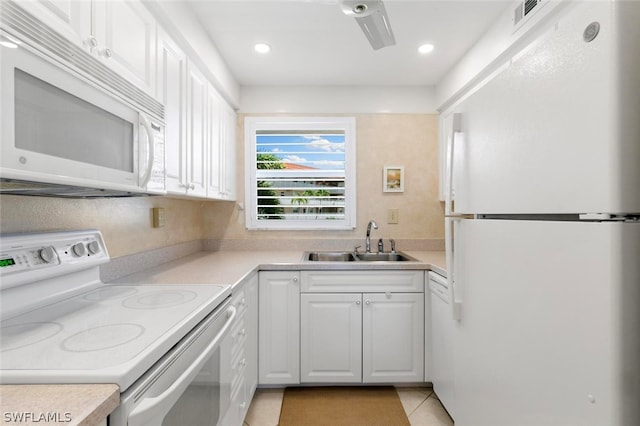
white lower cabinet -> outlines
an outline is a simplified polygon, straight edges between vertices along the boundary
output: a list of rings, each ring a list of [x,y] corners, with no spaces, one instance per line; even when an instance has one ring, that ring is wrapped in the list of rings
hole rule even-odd
[[[254,274],[242,283],[236,286],[233,291],[231,303],[237,310],[237,318],[232,326],[228,339],[231,346],[231,355],[228,366],[230,370],[229,385],[231,389],[230,407],[222,423],[225,426],[235,426],[242,425],[257,385],[257,370],[258,354],[257,347],[258,333],[257,322],[258,302],[257,297],[258,275]]]
[[[265,385],[300,384],[300,271],[260,271],[259,276],[259,346],[258,384]]]
[[[424,374],[424,294],[386,293],[388,294],[365,294],[363,306],[363,383],[371,383],[423,382]]]
[[[301,383],[379,383],[424,382],[424,275],[421,271],[361,271],[303,271],[300,313],[300,346]],[[364,291],[361,293],[306,293],[310,289],[322,291],[327,287],[317,284],[331,281],[333,292],[343,283],[345,289]],[[394,293],[397,284],[405,288],[411,287],[414,293]],[[365,292],[373,286],[376,292]],[[372,283],[368,280],[375,275],[376,279]]]
[[[362,379],[362,294],[301,294],[301,317],[300,321],[301,333],[301,382],[328,383],[338,382],[343,383],[360,383]]]

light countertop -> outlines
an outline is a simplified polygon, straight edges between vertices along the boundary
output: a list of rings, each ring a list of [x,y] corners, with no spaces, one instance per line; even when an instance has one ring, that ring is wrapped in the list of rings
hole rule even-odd
[[[441,251],[406,251],[407,254],[415,258],[419,262],[306,262],[302,260],[303,252],[299,251],[219,251],[217,252],[201,252],[172,261],[160,266],[120,278],[112,283],[177,284],[218,284],[235,285],[248,275],[259,270],[350,270],[393,269],[405,270],[409,269],[432,270],[446,276],[445,254]]]
[[[58,425],[95,425],[106,419],[109,414],[120,404],[120,394],[118,386],[114,384],[49,384],[45,385],[0,385],[0,403],[2,414],[0,424],[37,424]]]
[[[419,262],[304,262],[302,251],[220,251],[218,252],[199,252],[117,280],[112,283],[161,284],[212,284],[235,285],[239,283],[247,276],[259,270],[361,270],[366,269],[433,270],[443,275],[446,275],[445,252],[433,251],[405,251]],[[37,416],[52,413],[58,416],[59,422],[47,422],[47,424],[86,425],[96,424],[105,419],[119,404],[119,388],[116,384],[76,385],[0,385],[0,405],[2,413],[0,424],[8,422],[7,413]]]

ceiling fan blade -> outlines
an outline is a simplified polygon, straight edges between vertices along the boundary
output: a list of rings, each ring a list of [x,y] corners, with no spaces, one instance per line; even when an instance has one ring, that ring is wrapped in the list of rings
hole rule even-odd
[[[341,7],[344,13],[355,18],[374,50],[376,50],[396,44],[392,29],[383,2],[379,0],[365,0],[359,1],[345,0],[341,2]]]

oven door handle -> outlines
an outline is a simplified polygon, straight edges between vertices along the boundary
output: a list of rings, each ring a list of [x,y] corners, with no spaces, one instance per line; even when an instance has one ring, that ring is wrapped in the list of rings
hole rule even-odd
[[[226,335],[236,316],[237,312],[235,306],[230,306],[227,311],[228,316],[225,324],[220,331],[212,341],[198,357],[181,375],[174,383],[158,396],[146,398],[142,399],[128,416],[128,426],[157,424],[161,424],[164,417],[201,369],[220,344],[222,340]]]

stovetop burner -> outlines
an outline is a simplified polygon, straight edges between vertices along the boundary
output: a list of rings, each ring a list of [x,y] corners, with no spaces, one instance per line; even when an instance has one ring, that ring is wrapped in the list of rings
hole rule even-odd
[[[0,352],[5,352],[23,348],[43,341],[53,337],[60,333],[63,329],[63,325],[56,322],[31,322],[26,323],[0,327],[0,337],[1,347]]]
[[[63,340],[61,345],[64,350],[75,352],[88,352],[97,351],[114,348],[118,346],[124,345],[136,339],[145,332],[145,328],[137,324],[112,324],[92,328],[79,332]]]
[[[138,293],[137,289],[133,288],[129,288],[113,287],[106,286],[106,287],[99,289],[88,294],[84,298],[85,300],[94,301],[101,301],[109,299],[126,297]]]
[[[160,309],[180,305],[188,302],[196,298],[197,294],[193,291],[175,290],[161,290],[141,295],[136,295],[125,299],[122,303],[124,307],[134,309]]]

